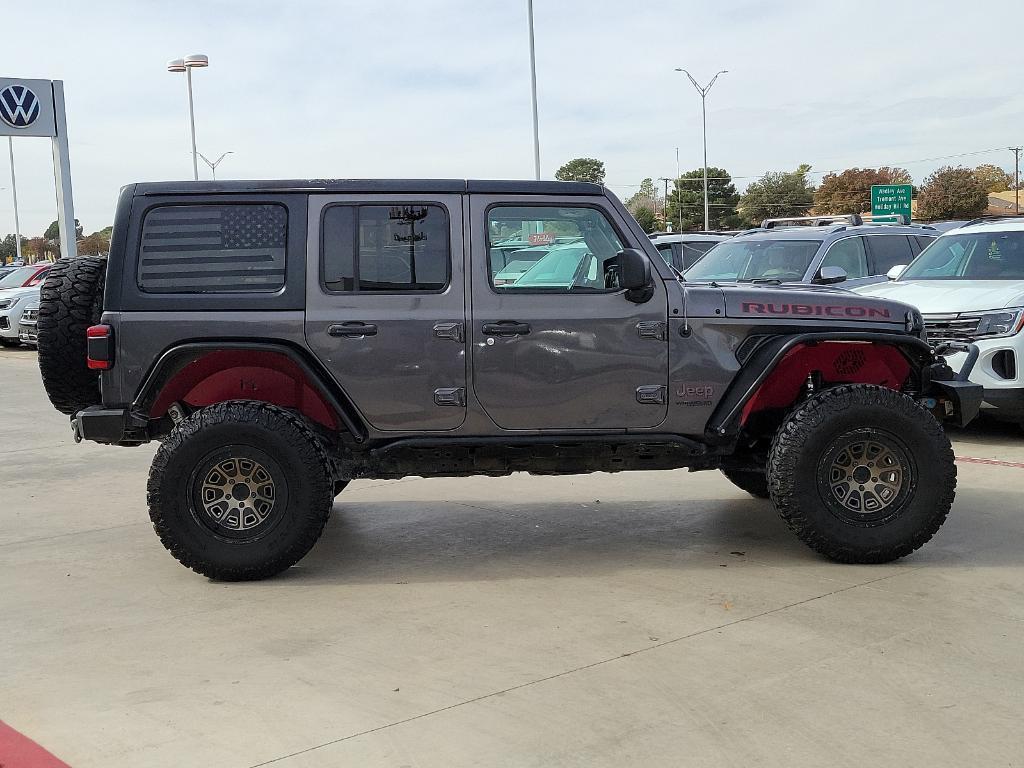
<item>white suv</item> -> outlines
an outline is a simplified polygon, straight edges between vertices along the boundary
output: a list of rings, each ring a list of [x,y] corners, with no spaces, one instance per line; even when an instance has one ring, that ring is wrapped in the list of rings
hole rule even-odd
[[[969,380],[984,385],[984,410],[997,417],[1024,423],[1024,377],[1020,368],[1024,361],[1024,235],[1024,218],[975,220],[944,234],[931,243],[907,268],[894,267],[890,274],[891,282],[855,288],[857,293],[883,297],[909,303],[922,311],[930,343],[952,340],[974,342],[981,351]],[[959,353],[948,356],[949,363],[955,370],[961,366],[966,355]]]

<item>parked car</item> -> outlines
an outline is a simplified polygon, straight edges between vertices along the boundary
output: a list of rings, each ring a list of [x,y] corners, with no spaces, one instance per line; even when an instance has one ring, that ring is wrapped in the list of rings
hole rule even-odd
[[[896,264],[907,263],[940,233],[926,225],[862,224],[857,216],[846,217],[826,217],[831,223],[819,224],[825,217],[809,217],[810,226],[781,226],[777,224],[800,219],[769,220],[760,228],[746,231],[718,245],[684,273],[688,282],[763,282],[828,284],[841,283],[844,288],[885,281],[887,272]],[[849,223],[833,223],[845,218]]]
[[[0,291],[17,288],[37,286],[41,285],[53,264],[52,262],[43,262],[32,265],[15,267],[0,278]]]
[[[39,298],[26,301],[25,307],[22,313],[18,324],[19,332],[19,339],[22,344],[32,346],[36,346],[37,342],[37,321],[39,305]]]
[[[72,418],[75,438],[126,446],[158,440],[147,488],[150,517],[163,544],[183,564],[214,579],[238,580],[268,577],[298,562],[318,540],[337,496],[352,479],[674,469],[719,470],[741,489],[772,500],[794,533],[817,552],[841,562],[881,563],[907,555],[928,541],[944,522],[955,494],[955,459],[939,420],[970,421],[976,414],[980,386],[956,380],[923,340],[920,315],[905,304],[823,287],[762,285],[682,286],[622,202],[600,185],[541,181],[311,180],[131,184],[121,189],[109,259],[82,257],[57,263],[44,284],[38,317],[39,367],[50,402]],[[494,284],[495,239],[523,231],[556,245],[513,283]],[[554,244],[555,233],[577,237],[575,243]]]
[[[493,276],[494,285],[498,286],[513,283],[528,270],[551,251],[579,242],[582,238],[574,237],[564,237],[553,240],[551,244],[540,246],[532,246],[504,251],[504,264],[496,258],[492,259],[492,269],[498,270]],[[498,255],[499,249],[492,248],[491,252],[494,257]]]
[[[10,347],[20,345],[20,332],[19,323],[24,311],[29,304],[38,300],[40,293],[40,285],[30,287],[11,289],[0,291],[0,346]]]
[[[731,239],[732,234],[712,233],[682,233],[680,234],[660,234],[651,238],[659,253],[666,262],[681,272],[692,265],[718,243]]]
[[[934,343],[950,341],[973,342],[981,352],[969,379],[984,386],[984,412],[999,418],[1024,423],[1024,295],[1024,220],[1017,218],[979,219],[941,235],[908,266],[897,265],[892,271],[894,279],[886,283],[858,288],[857,293],[902,301],[917,307],[923,315],[929,342]],[[958,371],[966,358],[963,352],[948,355],[949,364]]]

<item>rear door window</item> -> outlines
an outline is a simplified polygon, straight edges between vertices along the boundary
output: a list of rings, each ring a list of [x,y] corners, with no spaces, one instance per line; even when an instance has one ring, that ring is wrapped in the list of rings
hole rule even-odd
[[[322,231],[323,285],[329,292],[370,292],[393,293],[416,292],[442,292],[448,285],[450,266],[449,221],[446,208],[435,204],[396,203],[384,205],[332,205],[324,211]]]
[[[911,249],[909,238],[905,235],[872,235],[868,238],[872,259],[873,275],[884,275],[896,265],[907,265],[912,261],[914,255]]]
[[[861,278],[869,275],[868,269],[867,258],[862,237],[856,236],[842,239],[834,243],[828,250],[821,263],[821,267],[832,266],[842,268],[849,279]]]

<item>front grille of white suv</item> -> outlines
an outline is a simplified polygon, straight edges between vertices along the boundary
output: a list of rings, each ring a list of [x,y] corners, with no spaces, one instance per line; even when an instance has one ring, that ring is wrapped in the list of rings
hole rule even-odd
[[[929,342],[944,341],[969,341],[973,339],[980,322],[980,317],[962,317],[957,314],[924,314],[923,316]]]

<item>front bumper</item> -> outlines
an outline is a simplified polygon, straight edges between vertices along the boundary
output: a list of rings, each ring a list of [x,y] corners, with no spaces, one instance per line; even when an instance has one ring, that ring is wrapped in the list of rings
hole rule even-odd
[[[970,371],[967,378],[984,388],[982,412],[995,417],[1024,422],[1024,332],[1007,338],[981,339],[974,342],[979,351],[977,363]],[[968,356],[963,351],[945,355],[949,366],[961,375]]]
[[[20,331],[19,326],[20,320],[25,309],[24,302],[21,302],[10,309],[0,310],[0,337],[15,340],[19,338]]]
[[[936,417],[960,426],[965,426],[976,418],[980,411],[983,402],[984,390],[982,385],[970,380],[970,376],[980,356],[980,349],[974,344],[955,342],[944,342],[933,347],[937,362],[927,367],[927,384],[924,395],[936,400],[935,409]],[[959,356],[959,370],[954,373],[944,357],[951,353]]]

